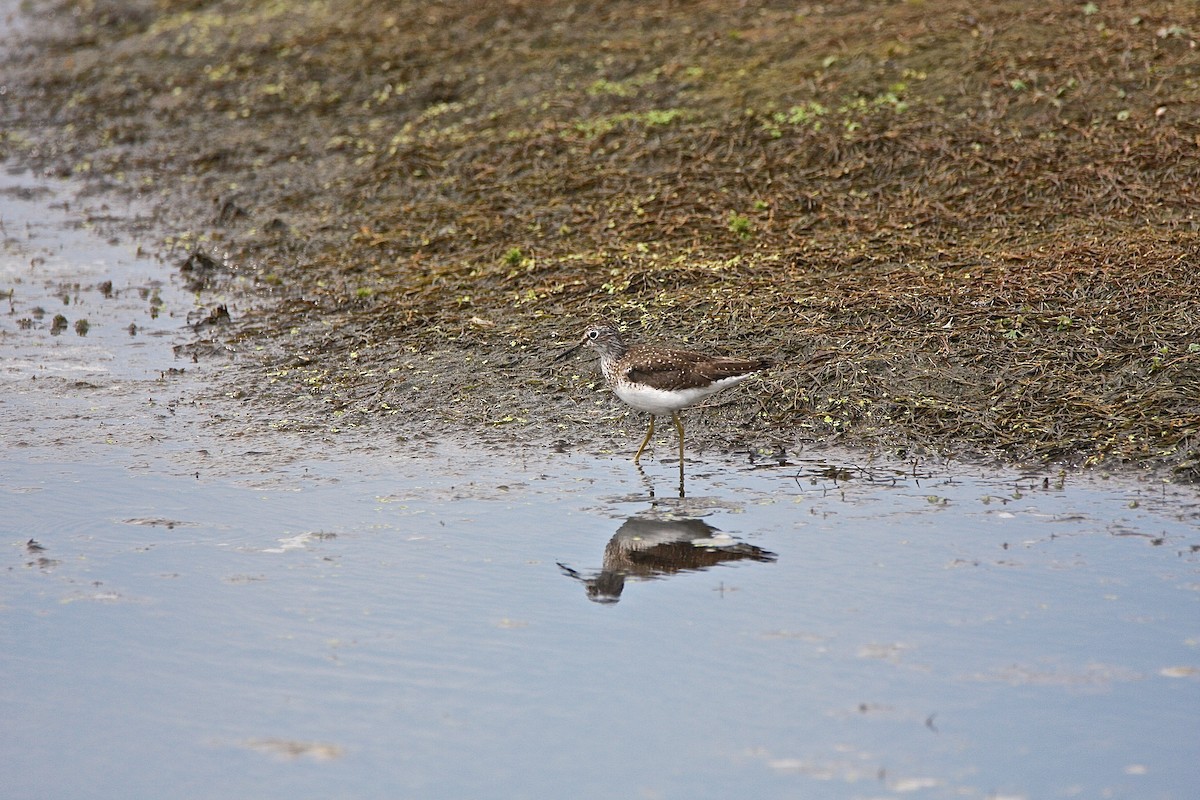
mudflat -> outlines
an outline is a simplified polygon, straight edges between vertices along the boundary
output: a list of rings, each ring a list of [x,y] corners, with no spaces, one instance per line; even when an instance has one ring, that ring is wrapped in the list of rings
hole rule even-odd
[[[3,65],[0,157],[86,180],[91,191],[138,197],[155,209],[160,250],[202,287],[233,279],[251,288],[212,335],[238,354],[214,392],[262,405],[281,427],[487,433],[562,446],[624,445],[644,423],[614,429],[625,409],[603,394],[594,364],[548,362],[594,318],[610,318],[640,337],[735,355],[768,356],[782,365],[689,420],[689,438],[713,446],[789,447],[815,441],[1021,462],[1136,466],[1200,478],[1200,10],[1194,2],[866,2],[815,4],[742,3],[394,2],[100,2],[36,4]]]

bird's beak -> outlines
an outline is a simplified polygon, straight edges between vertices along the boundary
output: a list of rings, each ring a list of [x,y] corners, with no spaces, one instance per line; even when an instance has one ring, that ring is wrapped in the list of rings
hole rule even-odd
[[[574,353],[581,348],[585,341],[582,340],[579,342],[555,356],[553,360],[556,362],[564,359],[568,356]]]

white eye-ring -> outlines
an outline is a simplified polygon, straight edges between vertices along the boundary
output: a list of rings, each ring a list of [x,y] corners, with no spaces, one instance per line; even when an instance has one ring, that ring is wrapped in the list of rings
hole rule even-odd
[[[599,334],[598,330],[592,329],[587,332],[587,337],[592,340],[597,339]]]

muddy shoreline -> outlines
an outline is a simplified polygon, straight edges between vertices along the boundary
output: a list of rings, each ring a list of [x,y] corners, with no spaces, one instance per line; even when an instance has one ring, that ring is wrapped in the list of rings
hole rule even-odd
[[[674,12],[621,3],[585,11],[569,4],[443,5],[369,3],[349,12],[327,4],[117,2],[35,3],[21,44],[6,56],[0,157],[85,181],[92,191],[135,197],[155,210],[161,248],[199,289],[234,280],[253,287],[214,328],[222,346],[194,357],[231,360],[212,396],[243,405],[272,428],[390,439],[461,434],[545,446],[623,451],[635,445],[643,422],[603,391],[593,363],[546,364],[590,320],[603,315],[628,325],[634,335],[775,358],[785,365],[687,421],[697,447],[770,453],[820,443],[1043,464],[1129,466],[1200,478],[1200,178],[1195,167],[1200,137],[1200,15],[1190,3],[1012,3],[984,11],[969,2],[863,3],[832,8],[696,2]]]

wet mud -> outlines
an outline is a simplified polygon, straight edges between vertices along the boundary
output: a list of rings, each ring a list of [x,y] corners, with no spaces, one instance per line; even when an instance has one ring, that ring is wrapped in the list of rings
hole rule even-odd
[[[964,0],[812,6],[695,2],[675,10],[628,3],[401,4],[92,2],[33,3],[5,60],[0,158],[80,181],[87,193],[135,199],[149,210],[156,243],[194,289],[236,281],[252,296],[194,323],[214,330],[211,346],[189,346],[185,358],[231,360],[210,396],[250,408],[261,424],[336,438],[465,435],[553,448],[628,449],[643,423],[604,392],[592,364],[547,365],[590,319],[607,316],[642,337],[780,361],[782,366],[687,420],[700,447],[786,453],[813,442],[865,445],[892,454],[940,454],[1035,464],[1129,466],[1196,480],[1200,429],[1200,224],[1196,149],[1200,134],[1200,15],[1190,2],[1009,2],[985,9]],[[46,322],[63,337],[79,337],[79,319]]]

